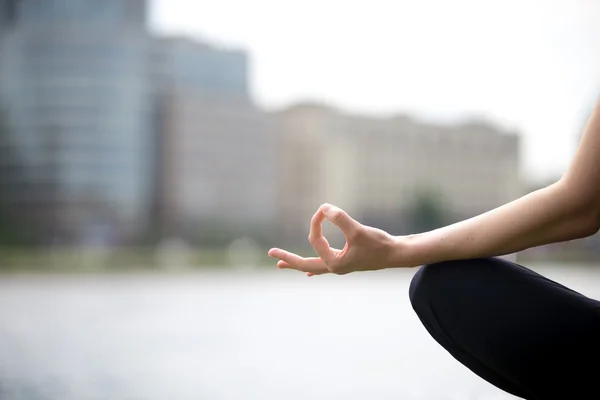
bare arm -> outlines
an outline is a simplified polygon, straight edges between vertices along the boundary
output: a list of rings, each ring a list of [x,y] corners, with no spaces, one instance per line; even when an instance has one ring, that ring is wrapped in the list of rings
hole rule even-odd
[[[410,236],[398,237],[391,260],[402,266],[410,265],[414,266],[448,260],[488,257],[508,254],[537,246],[576,239],[592,235],[600,229],[600,100],[596,106],[589,120],[574,159],[566,174],[555,184],[529,194],[519,199],[476,217],[432,231]]]

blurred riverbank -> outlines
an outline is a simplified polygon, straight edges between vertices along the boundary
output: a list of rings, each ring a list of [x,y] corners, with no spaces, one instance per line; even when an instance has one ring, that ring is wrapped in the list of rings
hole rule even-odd
[[[241,242],[224,249],[214,248],[207,249],[174,247],[162,248],[119,248],[105,249],[83,248],[22,248],[0,249],[0,273],[117,273],[140,272],[180,272],[200,270],[228,269],[237,270],[254,270],[275,267],[275,260],[267,256],[268,249],[255,246],[250,243]],[[579,250],[545,251],[537,249],[517,254],[517,261],[534,269],[538,264],[545,267],[575,265],[579,268],[600,268],[600,260],[596,253],[586,253]],[[308,247],[292,249],[300,255],[313,256],[314,252]]]

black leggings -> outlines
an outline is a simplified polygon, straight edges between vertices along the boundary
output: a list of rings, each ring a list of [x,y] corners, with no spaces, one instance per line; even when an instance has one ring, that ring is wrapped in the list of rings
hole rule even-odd
[[[600,399],[600,302],[591,299],[522,266],[502,259],[491,258],[438,263],[421,267],[412,280],[410,287],[410,299],[413,307],[428,333],[456,359],[476,374],[497,387],[516,396],[527,399]]]

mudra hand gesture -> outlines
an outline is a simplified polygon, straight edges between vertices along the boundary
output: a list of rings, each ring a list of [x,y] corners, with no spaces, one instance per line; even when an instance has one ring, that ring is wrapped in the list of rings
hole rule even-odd
[[[344,274],[357,271],[376,270],[391,267],[393,263],[392,258],[393,254],[398,251],[396,238],[382,230],[361,224],[348,215],[345,211],[331,204],[322,204],[311,219],[309,241],[319,257],[303,257],[285,250],[274,248],[269,250],[268,255],[278,259],[277,266],[281,268],[293,269],[304,272],[309,276],[318,275],[327,273]],[[331,248],[322,231],[322,224],[327,219],[342,231],[346,239],[344,249]]]

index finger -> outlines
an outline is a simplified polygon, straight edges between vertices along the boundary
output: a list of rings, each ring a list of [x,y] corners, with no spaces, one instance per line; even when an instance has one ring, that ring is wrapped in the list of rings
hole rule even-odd
[[[320,274],[329,272],[322,259],[314,257],[305,258],[291,252],[276,248],[272,248],[268,253],[269,257],[274,257],[279,259],[278,265],[279,267],[295,269],[304,272],[309,272],[315,274]]]
[[[316,253],[318,254],[323,261],[328,262],[333,256],[333,252],[327,240],[323,235],[322,224],[326,218],[326,216],[320,208],[316,212],[311,219],[310,230],[308,239]]]

